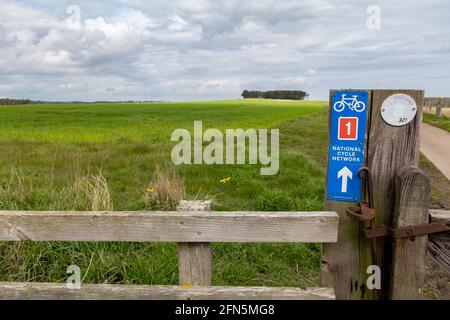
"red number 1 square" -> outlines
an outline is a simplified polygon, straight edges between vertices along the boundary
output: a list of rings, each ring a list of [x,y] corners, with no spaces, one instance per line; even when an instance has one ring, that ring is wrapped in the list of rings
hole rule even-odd
[[[358,138],[358,118],[356,117],[340,117],[339,120],[338,135],[338,139],[341,140],[357,140]]]

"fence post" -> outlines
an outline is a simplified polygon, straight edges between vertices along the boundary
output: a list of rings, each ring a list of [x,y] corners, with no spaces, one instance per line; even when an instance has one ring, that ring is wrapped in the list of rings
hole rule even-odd
[[[211,247],[209,243],[178,243],[179,275],[179,284],[184,285],[211,286]],[[182,201],[176,210],[180,211],[209,211],[211,208],[211,201]]]
[[[345,211],[348,207],[357,205],[356,203],[339,201],[325,200],[325,210],[338,212],[339,218],[338,243],[322,244],[321,271],[321,285],[327,287],[334,287],[337,300],[356,300],[369,298],[365,289],[366,270],[370,253],[370,248],[369,243],[360,237],[360,231],[362,226],[348,218]],[[331,131],[332,98],[337,90],[331,90],[330,94],[329,131]],[[367,89],[368,99],[368,114],[369,116],[371,105],[371,91]],[[364,149],[367,150],[367,144]],[[368,123],[367,128],[370,128]]]
[[[396,174],[398,170],[406,166],[417,166],[419,158],[420,138],[420,127],[422,120],[422,116],[424,95],[424,91],[416,90],[374,90],[373,95],[371,115],[371,125],[369,135],[368,162],[372,174],[373,180],[374,205],[377,213],[377,224],[391,225],[392,221],[392,215],[394,208],[395,200],[394,183]],[[407,94],[415,100],[417,107],[417,113],[414,119],[406,125],[398,127],[391,126],[382,119],[381,113],[382,105],[386,98],[397,93]],[[377,251],[377,263],[381,269],[382,273],[382,284],[381,293],[383,298],[387,297],[389,285],[392,249],[389,240],[382,238],[378,240]]]
[[[441,117],[442,104],[441,101],[438,101],[436,109],[435,118],[438,119]]]
[[[424,92],[419,90],[369,90],[369,107],[368,138],[366,152],[366,161],[372,175],[373,193],[374,206],[377,213],[377,224],[391,225],[394,206],[394,181],[395,175],[400,168],[418,164],[419,154],[420,126],[422,118],[424,99]],[[324,244],[322,252],[322,285],[335,287],[337,299],[369,299],[374,298],[374,294],[370,293],[366,286],[366,281],[370,274],[367,274],[367,267],[371,264],[370,249],[370,242],[360,234],[360,230],[367,225],[350,220],[345,214],[345,210],[351,203],[326,200],[325,205],[326,210],[337,211],[340,217],[338,244]],[[382,107],[385,100],[393,94],[408,94],[415,102],[417,106],[417,113],[413,120],[404,126],[393,126],[384,121],[382,114]],[[380,238],[377,242],[377,265],[381,268],[382,276],[381,298],[386,298],[388,293],[390,274],[391,249],[390,242]]]
[[[397,300],[416,299],[420,298],[420,291],[424,285],[425,261],[428,235],[407,238],[393,239],[392,269],[390,282],[389,299]],[[414,166],[409,166],[399,170],[395,178],[395,189],[396,197],[392,228],[399,228],[429,223],[429,200],[431,191],[430,180],[423,171]]]

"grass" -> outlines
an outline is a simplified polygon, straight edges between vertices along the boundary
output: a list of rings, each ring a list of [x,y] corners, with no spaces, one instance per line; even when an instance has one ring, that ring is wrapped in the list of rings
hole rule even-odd
[[[420,168],[430,177],[431,185],[431,189],[430,208],[435,209],[450,209],[450,184],[448,179],[422,154],[420,154],[419,163]]]
[[[173,209],[180,198],[195,199],[214,199],[216,210],[323,210],[324,166],[326,160],[327,116],[323,103],[255,100],[247,101],[224,101],[179,103],[8,106],[0,107],[0,210],[140,210]],[[177,284],[177,249],[175,244],[75,243],[26,243],[0,243],[0,281],[28,281],[57,282],[66,281],[66,267],[74,263],[80,267],[85,283]],[[213,284],[226,285],[316,286],[318,281],[320,258],[320,246],[316,244],[213,244]],[[260,176],[259,166],[239,165],[206,166],[173,166],[170,160],[170,153],[174,144],[170,140],[172,131],[177,128],[186,128],[192,131],[194,120],[202,120],[205,128],[280,128],[280,173],[275,176]],[[231,182],[223,185],[219,180],[231,176]]]
[[[428,124],[432,125],[447,131],[448,132],[450,132],[450,115],[446,115],[442,114],[440,118],[436,118],[434,114],[424,112],[423,121]]]

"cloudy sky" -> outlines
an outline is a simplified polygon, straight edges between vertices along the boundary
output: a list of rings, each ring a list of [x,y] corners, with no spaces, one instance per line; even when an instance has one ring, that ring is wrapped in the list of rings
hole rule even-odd
[[[312,99],[327,98],[329,88],[398,88],[425,89],[428,96],[450,96],[450,1],[446,0],[369,0],[134,0],[95,1],[91,0],[26,0],[18,1],[0,0],[0,97],[9,97],[48,100],[193,100],[238,98],[243,89],[302,89],[310,92]]]

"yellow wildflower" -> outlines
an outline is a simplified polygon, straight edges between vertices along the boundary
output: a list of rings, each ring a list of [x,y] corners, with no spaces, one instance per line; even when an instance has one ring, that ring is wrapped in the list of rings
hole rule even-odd
[[[229,178],[225,178],[221,180],[220,179],[220,183],[225,184],[229,183],[231,181],[231,177],[227,177]]]
[[[146,190],[147,193],[153,193],[155,191],[154,188],[150,187],[149,186]]]

